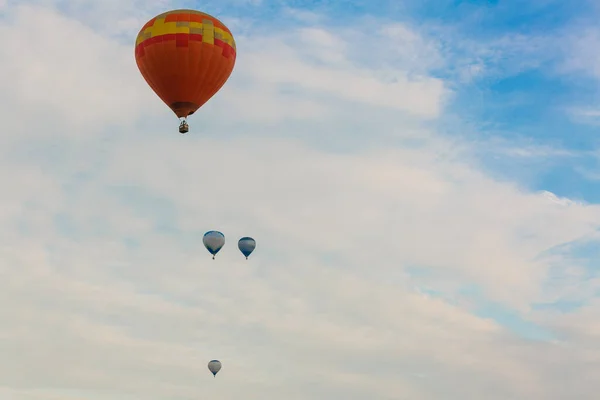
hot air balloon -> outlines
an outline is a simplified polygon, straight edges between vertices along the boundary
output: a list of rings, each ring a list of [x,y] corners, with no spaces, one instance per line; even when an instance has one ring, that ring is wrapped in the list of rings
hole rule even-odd
[[[225,239],[224,235],[220,232],[216,231],[209,231],[205,233],[203,239],[203,243],[207,250],[213,255],[213,259],[215,259],[215,255],[221,250],[225,243]]]
[[[256,242],[253,238],[249,237],[242,237],[238,242],[238,247],[244,256],[248,259],[249,255],[253,252],[256,246]]]
[[[217,93],[232,73],[236,58],[236,44],[230,31],[223,23],[213,16],[196,10],[179,9],[163,13],[149,20],[142,28],[137,37],[135,47],[135,59],[140,72],[150,87],[177,116],[181,121],[179,132],[183,134],[188,132],[187,117],[191,115]]]
[[[216,360],[211,360],[208,364],[208,368],[213,375],[215,377],[218,372],[220,371],[221,367],[222,366],[220,361]]]

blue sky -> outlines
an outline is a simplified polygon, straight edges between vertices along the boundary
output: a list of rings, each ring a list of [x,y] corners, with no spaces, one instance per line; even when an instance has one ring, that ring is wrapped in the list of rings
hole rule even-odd
[[[598,270],[600,214],[599,133],[600,34],[598,5],[591,1],[305,1],[227,0],[222,2],[161,0],[140,1],[7,0],[0,7],[0,103],[3,204],[0,211],[0,273],[7,277],[0,287],[1,332],[0,397],[21,400],[192,399],[209,396],[220,399],[397,399],[539,399],[594,398],[600,307]],[[220,17],[232,30],[239,50],[235,70],[223,90],[190,119],[190,135],[178,135],[176,118],[143,81],[134,62],[132,44],[141,25],[166,9],[193,7]],[[227,244],[214,262],[200,242],[207,230],[221,230]],[[244,235],[257,238],[258,248],[248,261],[238,253],[235,240]],[[205,364],[214,357],[223,360],[224,370],[213,380]]]

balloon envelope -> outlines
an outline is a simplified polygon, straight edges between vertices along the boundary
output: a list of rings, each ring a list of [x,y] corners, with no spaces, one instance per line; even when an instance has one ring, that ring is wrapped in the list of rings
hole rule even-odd
[[[187,9],[179,9],[163,13],[149,20],[141,29],[136,39],[135,48],[135,59],[140,72],[150,87],[179,118],[187,117],[192,114],[218,92],[228,79],[233,70],[236,58],[236,44],[230,31],[223,23],[213,16],[199,11]]]
[[[215,231],[207,231],[203,237],[203,243],[206,248],[214,257],[220,250],[224,246],[225,242],[225,237],[221,232]]]
[[[249,237],[244,237],[238,240],[238,247],[239,249],[246,258],[253,252],[256,247],[256,242],[253,238]]]
[[[214,377],[220,371],[221,367],[222,366],[220,361],[216,360],[211,360],[208,364],[208,368],[213,375]]]

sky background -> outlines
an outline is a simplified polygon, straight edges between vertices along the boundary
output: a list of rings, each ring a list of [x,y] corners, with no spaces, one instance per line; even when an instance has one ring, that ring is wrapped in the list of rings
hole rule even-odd
[[[0,0],[0,355],[0,398],[10,400],[270,400],[597,399],[600,370],[600,184],[600,4],[587,0],[479,1],[421,0],[279,1],[257,0],[185,1]],[[179,135],[177,119],[144,82],[134,62],[133,45],[141,25],[160,12],[189,7],[212,13],[232,29],[239,52],[234,72],[224,88],[190,120],[190,134]],[[214,262],[201,243],[207,230],[223,231],[227,243]],[[258,249],[246,262],[235,243],[243,236],[255,237]],[[205,365],[216,357],[224,366],[215,380]]]

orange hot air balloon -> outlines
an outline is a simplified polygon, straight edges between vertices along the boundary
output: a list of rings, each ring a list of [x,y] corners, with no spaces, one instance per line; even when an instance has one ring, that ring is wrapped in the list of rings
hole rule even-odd
[[[149,20],[141,29],[136,39],[135,52],[136,63],[143,77],[156,94],[169,106],[181,121],[179,132],[184,133],[188,132],[187,118],[217,93],[231,75],[236,59],[236,45],[230,30],[220,21],[214,17],[199,11],[183,9],[165,12]]]

